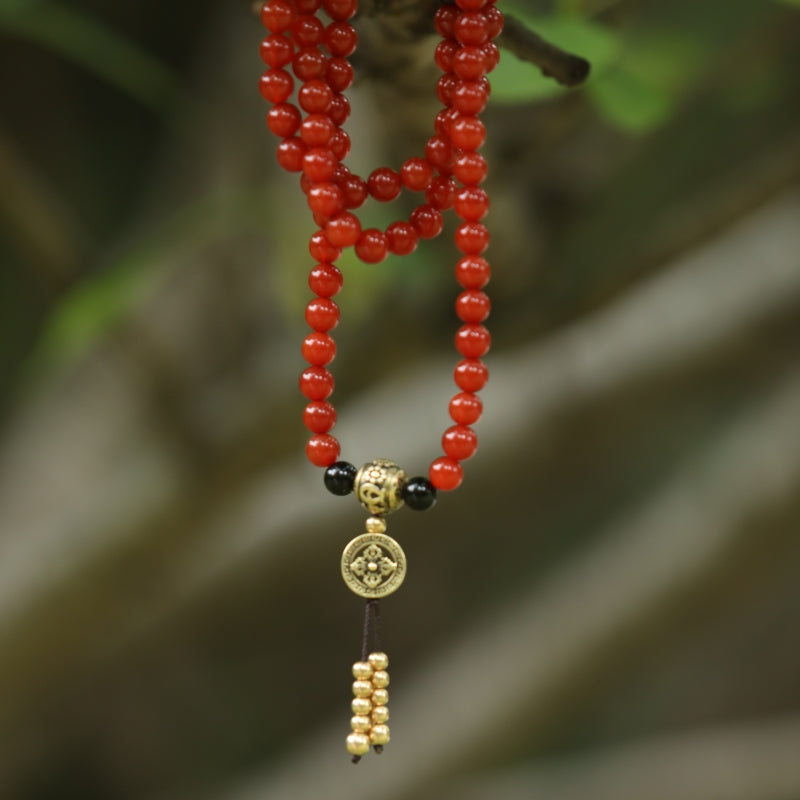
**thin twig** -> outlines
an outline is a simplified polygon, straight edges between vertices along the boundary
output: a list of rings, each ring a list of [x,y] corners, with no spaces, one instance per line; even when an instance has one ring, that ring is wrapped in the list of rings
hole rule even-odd
[[[585,81],[589,74],[591,66],[589,61],[579,56],[567,52],[547,41],[512,16],[506,13],[504,31],[498,39],[498,44],[511,52],[522,60],[530,62],[539,67],[543,75],[554,78],[559,84],[570,87],[578,85]]]

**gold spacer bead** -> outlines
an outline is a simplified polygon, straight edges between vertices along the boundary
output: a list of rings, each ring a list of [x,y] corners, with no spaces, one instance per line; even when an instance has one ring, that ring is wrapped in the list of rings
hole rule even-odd
[[[387,528],[386,522],[382,519],[378,517],[369,517],[366,521],[366,531],[370,533],[385,533]]]
[[[351,718],[351,727],[355,732],[364,733],[368,732],[371,728],[373,724],[372,720],[368,716],[356,715]]]
[[[364,716],[369,715],[373,708],[373,705],[370,699],[365,697],[356,697],[352,700],[351,707],[354,715]]]
[[[356,679],[367,680],[371,678],[373,671],[373,667],[367,662],[361,661],[353,664],[352,673]]]
[[[372,709],[371,716],[372,721],[376,724],[385,724],[389,719],[389,710],[387,706],[378,706]]]
[[[373,674],[371,679],[373,686],[377,689],[381,689],[386,688],[389,684],[390,680],[388,671],[383,670],[376,670]]]
[[[385,670],[388,668],[389,662],[388,656],[382,652],[374,652],[368,655],[368,660],[373,669],[378,670]]]
[[[363,756],[370,750],[370,737],[364,733],[352,733],[347,736],[346,744],[348,752],[354,756]]]
[[[355,495],[359,502],[373,515],[383,515],[394,511],[403,506],[402,489],[407,479],[406,473],[395,463],[386,459],[377,459],[365,464],[358,470],[354,482],[354,489]]]
[[[375,689],[372,694],[371,699],[372,703],[376,706],[384,706],[388,704],[389,698],[389,694],[387,689],[379,688],[381,689]]]
[[[372,727],[369,737],[373,745],[386,745],[390,740],[390,730],[388,726],[389,725],[379,724]]]
[[[355,680],[352,685],[353,693],[357,698],[368,698],[372,695],[374,687],[370,681],[362,680]]]

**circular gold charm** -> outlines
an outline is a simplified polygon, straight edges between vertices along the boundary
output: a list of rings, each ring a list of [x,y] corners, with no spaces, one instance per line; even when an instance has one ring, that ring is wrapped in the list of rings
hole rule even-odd
[[[367,598],[378,598],[386,596],[397,590],[404,580],[406,569],[406,559],[403,550],[395,540],[383,533],[365,533],[354,538],[346,547],[342,555],[341,568],[344,581],[355,594]]]

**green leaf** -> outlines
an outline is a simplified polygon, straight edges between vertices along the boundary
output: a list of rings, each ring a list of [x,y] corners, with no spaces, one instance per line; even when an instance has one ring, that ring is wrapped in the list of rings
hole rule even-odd
[[[609,72],[600,80],[586,88],[597,110],[612,124],[631,133],[643,133],[653,129],[668,119],[674,109],[674,98],[668,91],[649,82],[633,72],[622,68]]]

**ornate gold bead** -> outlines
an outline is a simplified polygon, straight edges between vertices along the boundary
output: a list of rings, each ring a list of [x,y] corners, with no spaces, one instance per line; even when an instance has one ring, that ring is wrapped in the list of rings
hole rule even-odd
[[[371,682],[376,689],[385,689],[389,684],[390,680],[388,671],[383,670],[376,670],[372,676]]]
[[[372,709],[371,715],[372,721],[376,724],[385,724],[389,719],[389,710],[387,706],[377,706]]]
[[[351,707],[353,714],[363,716],[369,715],[372,710],[373,706],[370,698],[362,697],[356,697],[352,700]]]
[[[373,667],[367,662],[355,662],[352,669],[352,673],[355,679],[368,680],[371,678],[373,671]]]
[[[369,680],[355,680],[352,685],[353,693],[357,698],[369,698],[373,694],[374,686]]]
[[[385,533],[387,526],[386,521],[378,517],[369,517],[366,521],[366,531],[370,533]]]
[[[384,670],[388,669],[389,663],[389,659],[386,653],[380,652],[374,652],[368,655],[368,661],[374,670]]]
[[[371,729],[373,722],[368,716],[354,715],[351,719],[351,727],[355,732],[366,733]]]
[[[389,513],[403,506],[402,489],[407,479],[406,473],[392,461],[385,459],[376,459],[360,467],[356,475],[354,485],[356,497],[359,501],[371,514],[380,515]]]
[[[348,752],[354,756],[363,756],[370,750],[370,737],[365,733],[354,732],[347,736],[346,744]]]
[[[390,730],[387,724],[379,724],[372,727],[369,737],[373,745],[386,745],[390,740]]]
[[[389,696],[388,690],[383,688],[379,689],[375,689],[372,694],[371,699],[373,705],[378,706],[384,706],[388,704]]]

